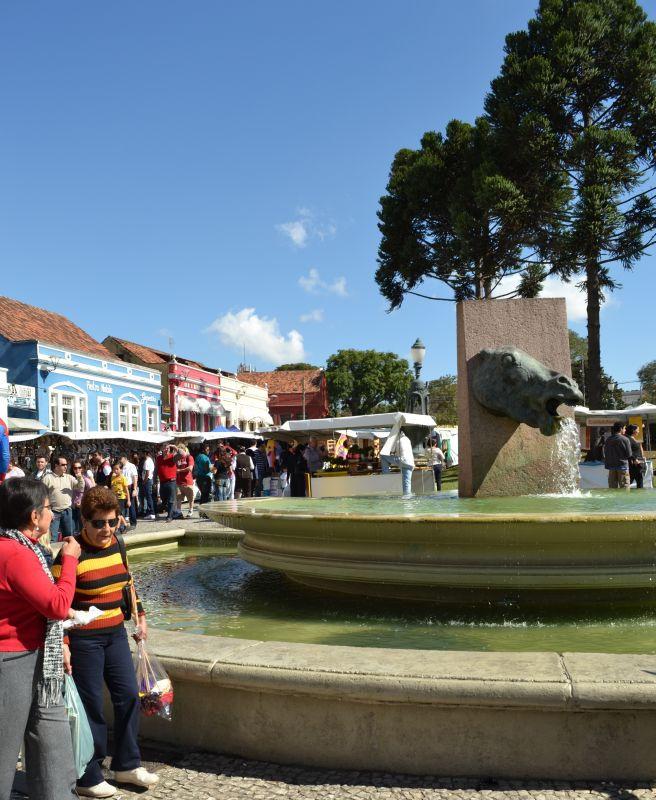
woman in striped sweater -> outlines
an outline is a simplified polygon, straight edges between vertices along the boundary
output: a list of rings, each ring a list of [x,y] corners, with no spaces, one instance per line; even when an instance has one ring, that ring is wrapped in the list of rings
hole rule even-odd
[[[84,705],[93,735],[95,747],[94,757],[76,787],[81,796],[100,798],[110,797],[116,793],[116,788],[105,781],[102,771],[102,763],[107,751],[107,726],[103,711],[103,680],[107,685],[114,707],[114,751],[111,767],[116,781],[149,788],[158,781],[158,776],[142,768],[138,743],[139,697],[123,614],[123,590],[132,580],[115,534],[119,519],[119,509],[116,495],[107,487],[97,486],[88,490],[82,498],[81,511],[83,526],[79,541],[81,552],[77,567],[75,591],[72,608],[85,611],[94,605],[104,613],[87,626],[71,629],[64,653],[65,668],[72,674]],[[137,599],[138,623],[135,638],[146,639],[147,627],[141,602]],[[58,578],[61,568],[58,558],[53,567],[53,574]]]

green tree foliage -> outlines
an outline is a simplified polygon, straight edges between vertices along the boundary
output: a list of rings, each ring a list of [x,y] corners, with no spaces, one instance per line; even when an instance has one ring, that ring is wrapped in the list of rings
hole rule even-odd
[[[571,362],[572,377],[576,381],[584,395],[587,405],[587,383],[589,379],[589,371],[587,359],[588,344],[587,339],[570,329],[568,332]],[[601,386],[601,408],[608,409],[620,409],[625,407],[621,391],[611,376],[607,375],[602,367],[599,381]]]
[[[314,370],[319,369],[319,367],[305,362],[297,362],[293,363],[283,364],[277,367],[276,367],[275,371],[289,371],[310,370]]]
[[[348,349],[339,351],[328,358],[325,373],[333,414],[345,414],[358,415],[382,411],[403,410],[412,377],[407,361],[390,352],[381,352],[374,350],[360,350]]]
[[[400,306],[407,293],[431,299],[446,300],[491,297],[503,277],[522,274],[518,288],[504,296],[535,296],[542,286],[534,277],[543,273],[519,258],[526,244],[549,234],[549,224],[541,212],[539,227],[532,224],[537,217],[535,205],[539,203],[552,210],[561,199],[553,196],[553,179],[541,179],[534,188],[526,180],[524,193],[502,171],[498,147],[487,120],[479,118],[474,125],[455,120],[448,124],[445,135],[434,132],[424,133],[419,150],[403,149],[396,154],[391,169],[386,194],[380,199],[379,228],[382,234],[376,278],[380,291],[393,308]],[[447,286],[447,297],[436,297],[416,290],[431,278]]]
[[[637,372],[637,376],[641,384],[643,400],[652,403],[656,403],[656,361],[653,360],[643,365]]]
[[[438,425],[452,426],[457,424],[458,419],[457,412],[457,380],[455,375],[445,375],[428,382],[429,392],[429,413],[434,418]]]
[[[599,311],[605,294],[618,286],[609,269],[615,261],[630,270],[653,240],[650,232],[656,228],[653,181],[656,140],[656,27],[634,0],[541,0],[535,17],[526,29],[506,37],[505,57],[499,77],[494,80],[486,102],[486,112],[519,191],[536,186],[541,176],[564,183],[565,197],[556,217],[542,216],[552,233],[536,242],[545,272],[555,271],[566,279],[581,275],[580,287],[587,293],[589,378],[586,392],[591,409],[603,406]]]

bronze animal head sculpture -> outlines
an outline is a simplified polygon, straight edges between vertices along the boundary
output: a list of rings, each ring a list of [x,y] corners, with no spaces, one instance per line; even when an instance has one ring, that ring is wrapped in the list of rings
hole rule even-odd
[[[558,407],[563,404],[572,406],[583,403],[583,396],[576,383],[570,378],[549,368],[522,350],[512,347],[504,347],[496,349],[484,349],[476,356],[472,371],[472,389],[476,400],[493,414],[506,417],[538,429],[546,436],[555,434],[559,428]]]

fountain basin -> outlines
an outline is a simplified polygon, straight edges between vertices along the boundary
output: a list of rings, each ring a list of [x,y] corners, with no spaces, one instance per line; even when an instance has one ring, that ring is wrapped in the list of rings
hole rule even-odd
[[[238,548],[242,558],[258,566],[279,570],[293,580],[318,589],[374,596],[463,604],[518,603],[529,605],[653,605],[656,600],[654,588],[654,563],[656,559],[656,500],[639,498],[644,507],[635,510],[636,502],[604,491],[573,499],[540,497],[496,500],[461,500],[449,497],[417,498],[407,503],[395,498],[325,500],[272,498],[231,501],[206,506],[208,517],[246,532]],[[387,513],[396,506],[398,513]]]

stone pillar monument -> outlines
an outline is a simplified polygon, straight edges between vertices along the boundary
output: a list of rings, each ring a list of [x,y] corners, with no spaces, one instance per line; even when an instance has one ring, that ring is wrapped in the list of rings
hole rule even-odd
[[[474,300],[461,302],[457,306],[459,459],[459,496],[511,496],[558,491],[558,461],[554,453],[558,444],[556,436],[546,436],[538,429],[505,416],[491,413],[476,400],[473,392],[472,379],[480,360],[482,350],[512,347],[518,348],[549,368],[571,378],[571,369],[565,299]],[[573,410],[562,404],[558,414],[573,416]],[[505,391],[512,392],[510,385]]]

